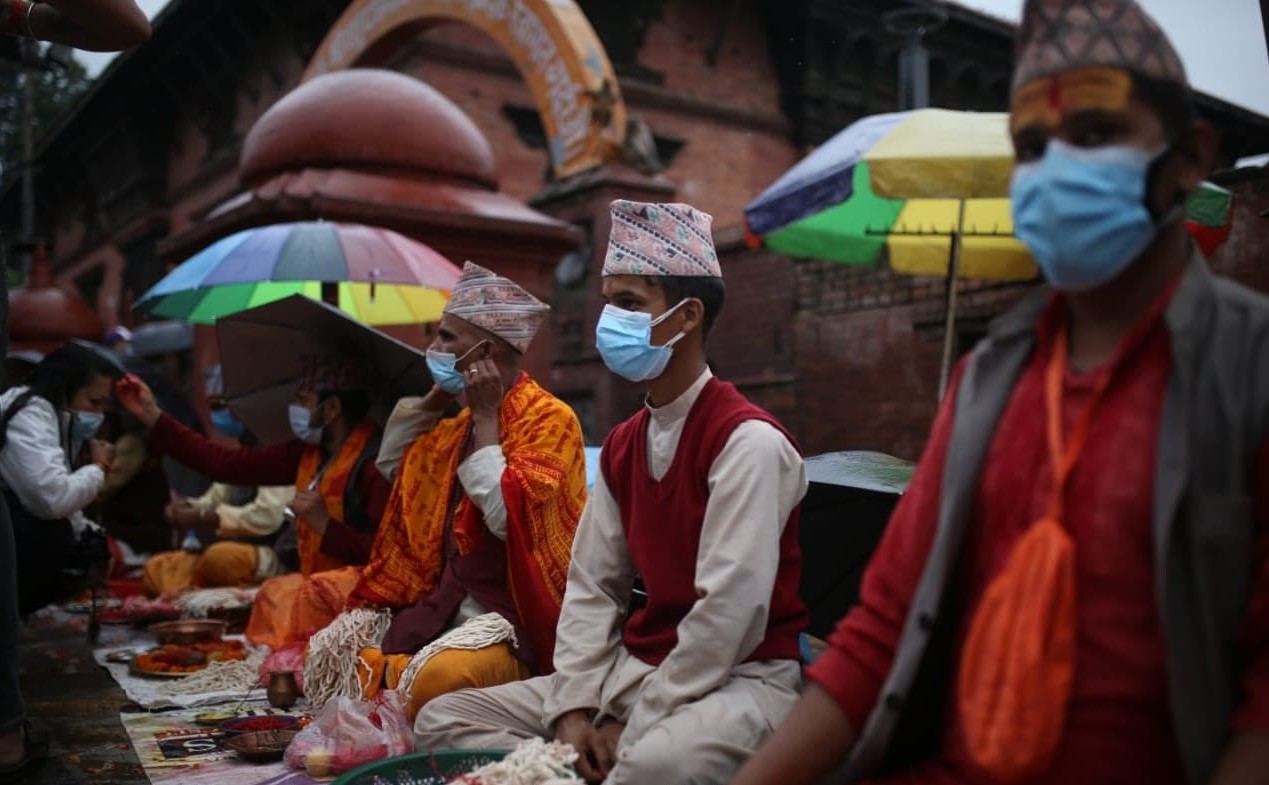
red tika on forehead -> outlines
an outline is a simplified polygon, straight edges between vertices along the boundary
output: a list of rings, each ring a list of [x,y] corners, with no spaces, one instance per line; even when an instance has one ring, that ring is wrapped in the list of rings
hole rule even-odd
[[[1055,76],[1030,81],[1015,91],[1011,103],[1010,129],[1014,132],[1027,127],[1057,128],[1065,114],[1085,110],[1119,111],[1128,107],[1132,97],[1133,87],[1131,75],[1122,69],[1091,67],[1064,72]]]

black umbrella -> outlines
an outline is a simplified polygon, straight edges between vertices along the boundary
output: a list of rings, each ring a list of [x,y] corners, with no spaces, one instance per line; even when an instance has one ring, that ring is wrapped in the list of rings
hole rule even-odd
[[[341,353],[360,359],[368,376],[367,383],[378,416],[385,416],[400,397],[426,394],[433,385],[423,352],[362,323],[331,306],[300,295],[295,295],[218,319],[217,328],[227,404],[237,417],[264,443],[276,443],[292,438],[286,408],[293,399],[305,356]]]
[[[883,453],[847,450],[806,458],[806,468],[809,487],[801,507],[799,538],[803,557],[803,570],[800,593],[810,612],[809,634],[825,638],[843,615],[857,603],[862,575],[882,535],[893,510],[907,486],[915,467],[912,463]]]

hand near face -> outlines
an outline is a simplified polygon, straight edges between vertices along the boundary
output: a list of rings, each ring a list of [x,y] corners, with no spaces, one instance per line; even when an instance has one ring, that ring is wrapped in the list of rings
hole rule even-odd
[[[497,420],[505,391],[498,367],[492,359],[484,358],[470,363],[467,368],[463,368],[468,403],[474,418]]]

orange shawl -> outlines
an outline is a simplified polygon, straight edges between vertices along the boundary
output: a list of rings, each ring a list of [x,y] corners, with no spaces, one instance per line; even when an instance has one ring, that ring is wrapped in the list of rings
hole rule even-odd
[[[554,649],[555,630],[564,593],[574,533],[586,498],[585,454],[580,424],[572,409],[521,373],[502,401],[499,432],[500,445],[508,463],[500,484],[508,520],[506,546],[509,589],[538,661],[548,673]],[[465,409],[456,417],[442,421],[411,444],[397,473],[377,537],[350,605],[398,608],[413,605],[435,588],[442,568],[443,540],[450,503],[471,425],[470,409]],[[487,532],[481,512],[460,489],[453,527],[458,552],[469,554]]]
[[[367,420],[358,425],[347,437],[323,474],[317,488],[323,499],[330,517],[343,522],[345,514],[344,503],[347,484],[356,480],[351,475],[375,432],[375,425]],[[344,562],[321,552],[322,537],[302,521],[297,521],[297,538],[302,576],[307,577],[313,573],[348,566]],[[297,474],[296,483],[297,492],[307,490],[322,465],[322,450],[316,446],[310,446],[303,452]]]

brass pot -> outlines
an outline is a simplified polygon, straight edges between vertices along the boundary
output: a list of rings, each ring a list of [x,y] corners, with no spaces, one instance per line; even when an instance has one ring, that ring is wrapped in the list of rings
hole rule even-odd
[[[270,673],[267,689],[267,698],[270,705],[283,710],[288,709],[297,701],[299,691],[293,671],[275,671]]]

